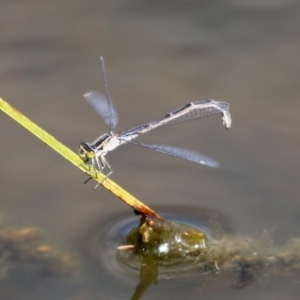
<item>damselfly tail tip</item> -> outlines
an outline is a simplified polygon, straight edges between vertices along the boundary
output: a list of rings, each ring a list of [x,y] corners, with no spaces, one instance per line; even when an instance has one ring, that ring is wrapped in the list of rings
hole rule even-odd
[[[225,112],[224,110],[222,114],[223,124],[226,129],[227,129],[231,128],[232,124],[232,121],[231,116],[229,112],[229,110],[225,110]]]

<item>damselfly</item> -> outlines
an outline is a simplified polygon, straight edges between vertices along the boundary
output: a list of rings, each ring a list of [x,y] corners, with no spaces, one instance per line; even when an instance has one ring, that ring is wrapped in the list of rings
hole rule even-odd
[[[80,143],[79,150],[79,154],[85,163],[91,161],[91,165],[103,173],[106,166],[109,169],[103,181],[113,173],[113,169],[105,157],[106,154],[123,144],[129,143],[188,160],[197,163],[212,167],[218,167],[219,163],[213,159],[200,153],[190,150],[163,145],[149,144],[131,141],[140,135],[156,128],[198,119],[216,114],[221,114],[224,126],[227,129],[231,127],[231,117],[229,111],[229,104],[225,102],[220,102],[210,99],[192,102],[174,111],[167,114],[163,117],[159,119],[116,134],[114,130],[118,122],[118,118],[117,113],[112,103],[107,82],[103,57],[100,57],[99,62],[105,90],[106,98],[96,91],[91,91],[83,95],[90,104],[91,104],[107,126],[109,131],[105,133],[90,143],[84,142]]]

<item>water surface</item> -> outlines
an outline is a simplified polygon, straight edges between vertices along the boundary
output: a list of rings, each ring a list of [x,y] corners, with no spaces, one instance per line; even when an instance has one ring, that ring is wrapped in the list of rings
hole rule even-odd
[[[215,170],[170,157],[131,145],[124,146],[107,157],[116,170],[111,178],[150,206],[161,204],[182,204],[205,207],[220,211],[229,217],[240,234],[258,235],[265,229],[271,229],[277,244],[282,245],[289,238],[299,236],[299,166],[300,126],[299,115],[300,73],[299,42],[300,8],[298,2],[293,0],[235,1],[172,1],[108,1],[79,0],[75,1],[14,1],[0,4],[0,96],[76,151],[80,141],[90,141],[107,130],[100,119],[81,95],[90,89],[103,89],[97,63],[99,54],[104,56],[112,98],[119,114],[119,131],[123,130],[157,118],[191,101],[210,98],[230,102],[234,128],[224,131],[220,118],[216,117],[163,129],[148,134],[140,140],[194,149],[217,159],[221,164],[220,169]],[[19,216],[50,233],[78,251],[85,248],[82,242],[95,226],[115,215],[130,210],[102,188],[93,191],[92,184],[84,185],[85,176],[6,116],[0,113],[1,195],[1,210],[10,215]],[[42,299],[130,299],[138,280],[122,281],[104,270],[83,250],[81,281],[77,288],[59,280],[41,281],[33,279],[29,288],[15,280],[0,288],[12,299]],[[298,299],[299,291],[298,282],[279,281],[269,283],[255,283],[250,287],[236,291],[227,286],[212,290],[192,281],[179,283],[162,282],[148,290],[144,300],[160,296],[165,299],[183,298],[234,299]]]

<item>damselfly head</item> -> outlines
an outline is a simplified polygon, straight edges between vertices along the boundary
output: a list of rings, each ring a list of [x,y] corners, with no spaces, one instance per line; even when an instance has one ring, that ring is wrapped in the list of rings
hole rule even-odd
[[[95,152],[90,146],[90,145],[84,142],[81,142],[79,146],[79,150],[78,151],[79,155],[83,160],[85,162],[89,161],[91,158],[95,157]]]

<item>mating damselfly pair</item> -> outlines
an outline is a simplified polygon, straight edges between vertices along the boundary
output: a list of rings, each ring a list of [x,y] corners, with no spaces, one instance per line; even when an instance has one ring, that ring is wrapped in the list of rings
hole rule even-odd
[[[105,99],[98,91],[91,91],[83,95],[93,107],[103,120],[109,131],[105,133],[90,143],[82,142],[79,148],[79,154],[85,163],[91,161],[91,165],[103,173],[106,166],[108,168],[108,172],[105,176],[104,180],[113,173],[113,169],[105,157],[106,154],[123,144],[128,143],[134,144],[146,148],[185,159],[197,163],[212,167],[218,167],[219,163],[213,159],[198,152],[186,149],[162,145],[141,143],[131,141],[140,135],[156,128],[171,125],[202,118],[217,114],[221,114],[224,126],[228,130],[231,126],[231,117],[229,111],[229,104],[225,102],[221,102],[210,99],[192,102],[174,111],[167,114],[163,117],[159,119],[133,128],[116,134],[114,130],[118,122],[118,118],[117,113],[112,103],[107,82],[103,57],[100,57],[99,62],[105,90]]]

